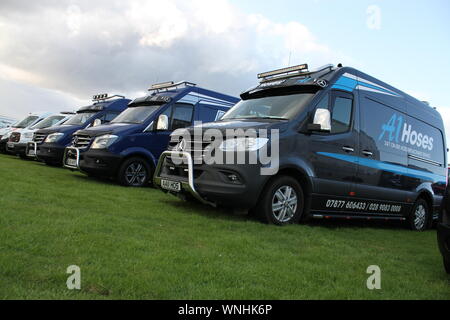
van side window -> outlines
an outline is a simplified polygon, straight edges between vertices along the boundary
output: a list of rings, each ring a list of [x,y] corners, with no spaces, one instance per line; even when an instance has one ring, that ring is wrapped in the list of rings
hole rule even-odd
[[[191,125],[192,121],[193,113],[193,106],[188,104],[175,104],[172,116],[171,123],[171,130],[175,130],[177,129],[186,127]]]
[[[331,109],[332,115],[331,134],[337,134],[347,132],[350,128],[351,124],[352,112],[353,101],[350,97],[346,97],[338,95],[336,95]]]

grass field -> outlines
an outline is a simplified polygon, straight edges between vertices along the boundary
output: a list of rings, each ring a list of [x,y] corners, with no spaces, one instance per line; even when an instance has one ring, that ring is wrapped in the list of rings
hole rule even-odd
[[[262,224],[242,216],[200,205],[188,204],[152,188],[138,189],[124,188],[109,182],[90,179],[81,174],[0,154],[0,298],[7,299],[450,299],[450,278],[445,274],[437,247],[435,230],[419,233],[412,232],[397,224],[376,224],[324,221],[281,228]],[[382,290],[369,291],[366,286],[368,265],[379,265],[382,272]],[[68,290],[66,285],[68,265],[78,265],[81,269],[81,290]]]

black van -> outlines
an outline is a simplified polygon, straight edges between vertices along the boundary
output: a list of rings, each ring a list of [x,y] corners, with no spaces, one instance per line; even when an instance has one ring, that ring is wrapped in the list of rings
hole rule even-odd
[[[448,187],[443,201],[441,209],[437,226],[437,235],[439,248],[443,257],[444,268],[449,275],[450,273],[450,187]]]
[[[218,143],[207,135],[194,134],[196,127],[190,127],[189,135],[173,132],[168,150],[161,156],[154,178],[154,183],[165,191],[183,196],[190,195],[203,202],[214,205],[226,205],[241,209],[249,209],[265,222],[282,225],[312,218],[325,218],[407,220],[413,230],[425,230],[437,216],[447,183],[447,170],[446,147],[443,121],[438,112],[426,103],[419,101],[399,90],[364,73],[349,67],[328,65],[310,73],[306,64],[259,74],[260,84],[242,93],[240,101],[218,121],[202,125],[203,131],[213,129],[223,132],[234,129],[258,131],[256,138],[240,134]],[[260,174],[269,165],[259,161],[255,164],[220,164],[197,161],[199,145],[203,151],[201,158],[213,148],[225,154],[243,152],[248,157],[256,151],[258,158],[263,150],[272,154],[276,168],[272,175]],[[273,142],[276,132],[278,155]],[[182,163],[173,160],[180,157],[184,159]]]

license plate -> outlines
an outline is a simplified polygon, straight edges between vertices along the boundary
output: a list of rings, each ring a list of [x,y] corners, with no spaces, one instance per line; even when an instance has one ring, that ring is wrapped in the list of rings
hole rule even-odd
[[[77,165],[77,161],[78,160],[69,158],[66,160],[66,164],[69,166],[71,166],[76,167]]]
[[[31,156],[35,156],[36,154],[35,150],[33,149],[29,149],[28,151],[28,155]]]
[[[180,192],[181,190],[181,183],[179,182],[162,179],[161,182],[161,187],[164,189],[171,191]]]
[[[8,142],[7,145],[8,148],[14,148],[14,143]]]

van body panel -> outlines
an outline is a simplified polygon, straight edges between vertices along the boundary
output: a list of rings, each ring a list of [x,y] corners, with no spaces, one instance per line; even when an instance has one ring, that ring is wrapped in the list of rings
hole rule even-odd
[[[291,168],[306,174],[311,188],[307,196],[311,198],[311,214],[344,216],[390,218],[407,218],[418,196],[428,200],[432,208],[437,208],[441,203],[447,181],[447,163],[445,134],[442,118],[436,110],[388,84],[355,69],[347,67],[338,67],[317,75],[293,76],[265,82],[243,93],[241,97],[245,100],[264,91],[283,92],[282,88],[301,87],[315,92],[305,111],[288,121],[275,121],[270,124],[249,119],[238,121],[231,119],[208,124],[202,129],[261,129],[280,128],[280,170]],[[224,168],[214,164],[202,169],[209,171],[208,176],[195,177],[194,184],[200,196],[220,204],[236,206],[245,204],[244,208],[253,208],[258,200],[251,201],[242,197],[252,195],[259,196],[270,179],[256,174],[255,167],[248,168],[244,165],[228,165],[227,170],[239,172],[243,177],[249,176],[246,170],[253,173],[251,184],[240,186],[242,196],[236,193],[232,202],[216,173]],[[311,123],[317,108],[329,109],[332,119],[332,132],[310,132],[304,128]],[[161,177],[174,180],[178,179],[176,175],[171,175],[162,162]],[[169,151],[176,147],[177,141],[171,140]],[[215,184],[221,184],[220,188],[213,189]]]

